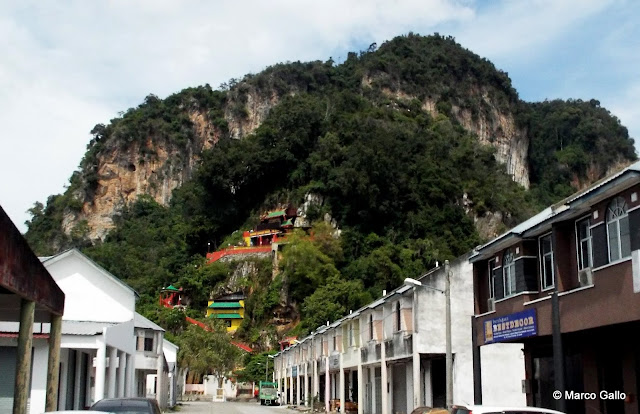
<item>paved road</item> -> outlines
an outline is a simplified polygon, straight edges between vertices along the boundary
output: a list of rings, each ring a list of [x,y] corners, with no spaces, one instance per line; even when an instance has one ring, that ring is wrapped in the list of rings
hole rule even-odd
[[[261,406],[259,402],[216,402],[194,401],[180,402],[179,414],[184,414],[294,414],[298,411],[287,409],[286,406]]]

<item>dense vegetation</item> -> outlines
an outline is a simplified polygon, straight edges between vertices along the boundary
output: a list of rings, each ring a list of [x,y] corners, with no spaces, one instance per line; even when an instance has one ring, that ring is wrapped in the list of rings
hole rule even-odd
[[[210,242],[213,247],[234,239],[233,231],[250,228],[259,214],[281,202],[300,204],[307,193],[322,195],[323,203],[308,209],[308,219],[314,223],[329,213],[343,231],[337,240],[328,226],[316,223],[314,240],[296,234],[283,253],[281,273],[272,280],[270,266],[262,263],[242,287],[250,294],[245,321],[238,334],[252,343],[277,331],[268,323],[276,307],[291,306],[301,318],[295,332],[302,334],[379,296],[382,290],[396,288],[405,277],[415,277],[439,261],[456,257],[482,242],[473,220],[491,212],[503,212],[505,229],[574,191],[576,183],[599,178],[614,164],[636,159],[633,143],[619,121],[595,101],[558,101],[529,104],[520,101],[507,75],[445,36],[423,37],[411,34],[348,57],[344,63],[320,62],[279,64],[239,81],[233,80],[216,91],[207,86],[188,89],[163,100],[152,96],[111,123],[97,126],[79,172],[73,175],[68,192],[33,208],[27,238],[37,253],[48,254],[74,244],[143,294],[140,306],[149,317],[182,333],[179,319],[152,306],[160,287],[174,282],[188,291],[193,315],[201,315],[210,291],[226,281],[234,266],[219,264],[205,266],[203,256]],[[116,227],[102,243],[88,243],[82,225],[70,236],[60,232],[64,210],[78,208],[74,192],[95,187],[95,167],[99,153],[151,137],[187,146],[195,134],[185,111],[192,107],[207,112],[209,121],[223,132],[214,148],[203,153],[200,164],[192,179],[174,192],[170,206],[164,208],[146,196],[125,208],[115,220]],[[529,166],[532,192],[515,184],[494,157],[493,148],[479,144],[475,136],[461,126],[452,112],[453,106],[470,109],[473,117],[490,116],[491,111],[510,112],[530,137]],[[279,96],[279,103],[255,132],[239,141],[228,136],[225,109],[235,117],[245,117],[248,92]],[[425,100],[435,101],[439,115],[433,117],[422,107]]]

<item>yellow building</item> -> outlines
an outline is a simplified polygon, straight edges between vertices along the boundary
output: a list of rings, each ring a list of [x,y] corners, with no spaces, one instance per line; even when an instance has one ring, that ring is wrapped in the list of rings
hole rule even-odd
[[[233,333],[238,329],[244,318],[244,300],[237,298],[230,298],[235,295],[229,295],[228,296],[209,301],[207,309],[207,317],[214,318],[224,321],[228,333]]]

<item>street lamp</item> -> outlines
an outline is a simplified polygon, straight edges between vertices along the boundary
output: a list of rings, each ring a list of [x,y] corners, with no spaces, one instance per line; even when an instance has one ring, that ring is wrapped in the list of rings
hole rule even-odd
[[[443,290],[424,285],[422,282],[411,278],[407,278],[403,281],[405,285],[416,287],[422,287],[442,293],[445,295],[446,308],[445,311],[445,320],[446,332],[445,336],[446,346],[446,406],[449,411],[453,404],[453,376],[452,355],[451,332],[451,311],[450,278],[451,274],[448,259],[445,262],[445,290]],[[417,313],[417,308],[413,310]]]
[[[265,376],[265,381],[267,381],[268,377],[268,372],[269,358],[271,358],[272,359],[276,357],[272,355],[267,355],[266,365]]]

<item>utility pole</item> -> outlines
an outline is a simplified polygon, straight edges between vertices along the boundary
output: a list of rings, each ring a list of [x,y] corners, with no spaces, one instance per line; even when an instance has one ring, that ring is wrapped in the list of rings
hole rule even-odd
[[[445,320],[446,330],[446,408],[451,411],[453,404],[453,363],[452,359],[451,328],[451,302],[450,279],[451,274],[449,261],[445,259],[445,290],[446,312]]]

